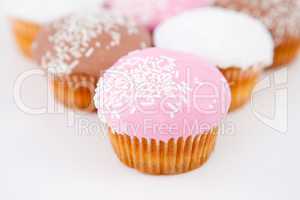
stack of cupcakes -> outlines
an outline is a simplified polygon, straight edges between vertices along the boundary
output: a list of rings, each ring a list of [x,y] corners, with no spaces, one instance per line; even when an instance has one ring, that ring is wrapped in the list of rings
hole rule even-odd
[[[240,108],[249,101],[252,92],[264,69],[289,63],[297,56],[300,46],[300,20],[300,1],[268,0],[216,0],[216,6],[211,6],[215,0],[154,0],[150,1],[138,0],[105,0],[106,8],[88,9],[78,12],[60,12],[60,16],[44,23],[19,17],[13,17],[13,29],[18,42],[26,55],[32,58],[50,74],[54,95],[59,102],[72,109],[93,112],[97,110],[100,121],[108,125],[109,129],[108,134],[115,153],[122,163],[143,173],[165,175],[184,173],[200,167],[208,160],[214,149],[220,124],[229,112]]]

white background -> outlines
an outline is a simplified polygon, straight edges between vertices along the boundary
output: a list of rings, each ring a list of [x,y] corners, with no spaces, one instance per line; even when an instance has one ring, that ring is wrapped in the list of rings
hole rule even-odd
[[[288,103],[279,102],[277,107],[274,103],[274,95],[276,90],[269,89],[257,94],[254,100],[254,107],[250,105],[235,113],[230,114],[225,124],[234,125],[234,131],[232,135],[223,135],[219,137],[215,153],[204,167],[190,173],[176,176],[150,176],[141,174],[122,165],[116,158],[104,133],[93,132],[79,136],[78,131],[78,121],[68,126],[68,114],[48,113],[37,115],[25,113],[14,103],[14,83],[22,72],[38,68],[18,54],[16,47],[8,29],[9,25],[4,17],[0,17],[0,66],[1,70],[0,85],[0,180],[0,200],[71,200],[122,199],[194,199],[217,200],[223,199],[238,200],[268,199],[273,200],[296,200],[300,199],[299,191],[300,169],[299,155],[300,151],[300,134],[299,130],[300,120],[300,60],[288,68],[288,83],[280,86],[283,92],[288,89]],[[47,83],[44,77],[35,76],[25,81],[22,88],[23,101],[30,107],[41,107],[47,105]],[[271,123],[272,128],[268,126],[254,114],[254,111],[267,114],[277,111],[279,118]],[[93,124],[97,124],[97,116],[79,113],[76,118],[87,119]],[[284,127],[286,119],[289,129],[283,133],[277,132],[276,128]],[[278,111],[288,109],[288,118]]]

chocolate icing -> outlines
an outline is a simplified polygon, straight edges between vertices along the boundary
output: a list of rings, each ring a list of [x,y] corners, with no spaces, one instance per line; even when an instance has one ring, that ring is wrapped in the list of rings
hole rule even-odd
[[[56,75],[64,75],[80,73],[98,77],[108,68],[114,64],[119,58],[134,50],[145,48],[151,46],[151,37],[149,32],[143,27],[138,26],[131,19],[118,15],[106,10],[103,10],[92,13],[78,14],[71,15],[51,23],[42,28],[33,47],[33,55],[38,64],[52,73]]]

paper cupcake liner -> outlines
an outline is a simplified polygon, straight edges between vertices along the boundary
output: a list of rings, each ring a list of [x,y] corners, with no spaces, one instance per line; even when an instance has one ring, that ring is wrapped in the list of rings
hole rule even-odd
[[[95,112],[96,110],[93,100],[95,94],[95,90],[97,83],[96,78],[88,75],[78,74],[74,74],[66,76],[52,76],[52,84],[55,98],[59,102],[66,106],[66,107],[78,110],[90,112]]]
[[[29,58],[32,58],[32,45],[40,29],[40,26],[37,24],[21,20],[15,19],[13,19],[12,22],[12,30],[14,34],[16,42],[20,49],[23,55]]]
[[[233,68],[221,69],[220,69],[230,86],[232,99],[230,110],[231,112],[241,107],[247,103],[251,98],[252,92],[260,76],[261,72],[261,70],[255,68],[251,68],[244,70],[243,70],[239,68],[231,67]]]
[[[295,60],[298,55],[300,48],[300,39],[296,40],[297,39],[287,39],[287,40],[276,47],[275,50],[274,60],[273,65],[268,69],[276,68],[289,64]]]
[[[218,128],[215,128],[210,131],[193,137],[191,136],[186,139],[180,138],[176,140],[172,139],[167,142],[159,141],[152,139],[153,140],[142,139],[140,140],[136,137],[129,137],[128,135],[116,133],[109,129],[109,136],[114,150],[119,160],[127,166],[135,169],[143,173],[157,175],[168,175],[184,173],[198,168],[204,164],[208,159],[213,151],[215,146],[217,136]]]

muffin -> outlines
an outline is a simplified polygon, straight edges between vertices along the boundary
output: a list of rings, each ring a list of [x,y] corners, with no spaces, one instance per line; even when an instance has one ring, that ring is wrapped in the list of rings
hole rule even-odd
[[[262,69],[271,65],[273,60],[273,54],[274,44],[271,35],[263,24],[256,19],[245,14],[219,8],[209,7],[211,8],[202,8],[189,11],[165,21],[154,31],[154,42],[157,47],[191,53],[200,56],[204,56],[217,65],[229,83],[232,94],[232,103],[230,109],[232,111],[242,106],[250,99],[252,91],[257,82],[261,73]]]
[[[229,87],[225,79],[216,67],[205,60],[193,55],[155,48],[150,48],[140,51],[136,51],[121,59],[100,78],[96,91],[95,102],[100,120],[109,126],[109,137],[115,152],[122,163],[143,173],[159,175],[167,175],[183,173],[198,168],[207,161],[214,149],[219,125],[222,119],[226,116],[230,103],[230,92]]]
[[[299,52],[300,46],[300,30],[299,26],[300,22],[300,0],[217,0],[216,4],[220,6],[238,11],[244,12],[253,16],[257,18],[263,22],[268,28],[271,32],[273,36],[275,43],[275,52],[274,59],[272,67],[276,67],[289,64],[296,58]]]
[[[112,66],[120,57],[125,55],[131,51],[144,48],[151,45],[151,38],[149,32],[144,28],[136,25],[132,19],[120,15],[104,9],[100,10],[88,10],[73,14],[58,20],[43,27],[37,37],[36,44],[33,50],[34,59],[45,69],[49,72],[53,86],[55,98],[66,106],[71,108],[88,111],[95,111],[95,107],[93,103],[94,92],[98,79],[107,68]]]
[[[132,17],[136,19],[138,23],[142,24],[146,26],[151,30],[155,27],[162,21],[171,16],[173,16],[181,12],[194,8],[210,5],[215,1],[213,0],[184,0],[186,1],[180,0],[146,0],[148,1],[142,0],[106,0],[106,5],[113,9],[114,9],[124,14]]]
[[[32,44],[38,33],[42,25],[52,21],[69,14],[77,10],[82,9],[82,7],[88,6],[86,0],[64,0],[64,2],[52,0],[52,1],[28,0],[20,5],[20,1],[7,1],[4,6],[5,11],[10,20],[12,32],[14,35],[16,42],[24,56],[28,58],[32,58]],[[102,0],[91,0],[88,4],[94,3],[100,7]]]

